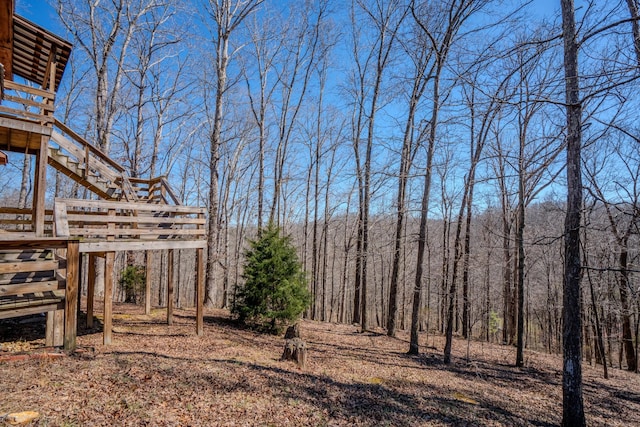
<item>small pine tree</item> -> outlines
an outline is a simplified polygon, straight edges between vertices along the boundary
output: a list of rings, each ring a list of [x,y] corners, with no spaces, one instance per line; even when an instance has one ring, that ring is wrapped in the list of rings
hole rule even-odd
[[[239,291],[232,312],[237,315],[240,322],[278,335],[287,324],[296,320],[309,305],[310,299],[302,267],[288,236],[281,236],[279,228],[270,223],[266,229],[261,230],[257,239],[248,241],[250,246],[245,252],[244,274],[245,284]]]
[[[145,291],[146,281],[146,272],[144,267],[135,265],[128,265],[123,271],[119,283],[125,292],[125,302],[137,304],[141,298]]]

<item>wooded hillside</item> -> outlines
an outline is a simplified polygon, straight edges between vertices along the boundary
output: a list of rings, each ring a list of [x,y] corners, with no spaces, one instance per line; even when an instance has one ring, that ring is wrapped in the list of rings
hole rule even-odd
[[[231,0],[85,2],[80,0],[50,0],[52,17],[40,14],[36,2],[17,0],[16,11],[65,35],[76,46],[55,104],[61,120],[83,130],[134,177],[167,176],[183,203],[208,206],[208,255],[205,303],[210,307],[230,307],[242,280],[243,249],[259,228],[273,222],[293,237],[314,298],[307,319],[358,324],[363,332],[380,326],[391,336],[411,329],[410,352],[419,351],[418,331],[446,335],[445,360],[453,336],[518,346],[513,361],[520,366],[524,348],[560,353],[563,339],[563,289],[577,291],[573,300],[585,359],[637,372],[640,329],[639,247],[640,131],[637,121],[640,38],[638,0],[573,2],[456,0],[295,1]],[[30,157],[9,153],[9,164],[1,168],[0,199],[22,207],[30,205]],[[193,300],[192,254],[182,250],[174,259],[179,280],[176,303],[187,308]],[[50,194],[59,197],[91,197],[59,173]],[[163,305],[165,279],[157,270],[154,303]],[[121,267],[140,261],[131,254],[120,259]],[[158,267],[167,262],[164,254],[156,253]]]

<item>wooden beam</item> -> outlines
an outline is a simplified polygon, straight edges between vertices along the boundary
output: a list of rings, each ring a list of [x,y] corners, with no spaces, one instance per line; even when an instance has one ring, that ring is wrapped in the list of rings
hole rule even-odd
[[[77,305],[78,293],[79,271],[79,261],[80,257],[79,248],[79,243],[76,241],[70,241],[67,250],[66,258],[67,262],[66,275],[65,310],[64,343],[64,349],[67,351],[73,351],[76,347],[77,323]]]
[[[56,202],[54,206],[54,230],[56,236],[69,237],[69,230],[67,216],[67,212],[66,205],[61,202]]]
[[[103,328],[103,345],[109,345],[112,343],[112,303],[113,281],[113,276],[115,252],[107,252],[105,258],[104,296]]]
[[[45,345],[48,347],[54,347],[54,311],[46,311],[46,318],[45,341]]]
[[[54,337],[53,342],[54,347],[60,347],[64,345],[64,326],[65,312],[64,308],[57,310],[53,312],[53,323],[54,321],[53,334]]]
[[[48,158],[48,144],[49,138],[42,135],[41,140],[39,153],[36,156],[36,166],[34,184],[33,205],[32,203],[33,213],[33,229],[37,237],[44,237],[45,211],[46,177]]]
[[[203,314],[204,292],[204,262],[203,258],[204,252],[203,248],[198,248],[196,251],[196,332],[198,336],[203,336]]]
[[[97,256],[94,254],[89,254],[88,259],[87,289],[87,317],[86,315],[87,328],[93,328],[94,296],[96,277],[96,262]]]
[[[92,242],[82,241],[80,244],[80,251],[84,253],[91,252],[105,252],[131,250],[152,250],[175,249],[189,249],[202,248],[206,247],[206,240],[172,240],[126,241],[121,240],[117,241],[100,241]]]
[[[108,236],[134,236],[149,240],[167,240],[171,237],[175,239],[179,236],[192,236],[204,238],[205,234],[205,230],[201,229],[184,229],[162,228],[127,228],[115,227],[118,222],[115,216],[112,220],[108,220],[108,229],[102,223],[100,227],[79,227],[69,228],[69,235],[74,237],[93,236],[97,238]]]
[[[0,284],[0,296],[21,295],[28,293],[46,292],[59,289],[59,282],[56,280],[49,280],[45,281],[33,281],[24,283],[10,284]]]
[[[13,48],[13,19],[15,7],[14,0],[7,0],[0,2],[0,63],[5,67],[5,79],[12,80]]]
[[[83,261],[84,257],[82,253],[78,253],[78,276],[77,305],[76,312],[78,316],[81,311],[82,288],[83,275],[84,273],[84,263]],[[78,248],[79,251],[79,245]]]
[[[89,200],[67,199],[56,199],[63,201],[70,207],[90,208],[111,209],[123,209],[132,210],[160,212],[190,214],[206,214],[206,208],[200,207],[165,205],[151,204],[140,202],[127,202],[100,200]]]
[[[206,220],[198,218],[180,217],[148,216],[153,213],[147,213],[139,212],[138,216],[133,216],[118,214],[114,220],[117,224],[135,224],[139,226],[145,225],[170,224],[178,224],[183,225],[187,224],[202,225],[206,224]],[[64,203],[56,201],[56,213],[64,211],[66,217],[65,221],[72,223],[76,223],[80,222],[86,224],[104,224],[106,219],[104,214],[96,213],[74,213],[68,212]],[[165,229],[165,234],[168,232]]]
[[[34,272],[56,270],[58,267],[58,262],[54,260],[47,260],[43,261],[17,262],[8,262],[0,264],[0,274],[10,274],[26,272]]]
[[[145,251],[146,278],[145,289],[145,314],[150,316],[151,312],[151,295],[152,281],[151,277],[152,275],[153,255],[153,251]]]
[[[172,326],[173,322],[173,311],[174,305],[173,301],[174,295],[174,269],[173,265],[174,261],[174,252],[173,248],[168,250],[167,271],[167,324]]]
[[[4,319],[35,314],[39,314],[45,312],[49,312],[57,310],[64,310],[64,302],[53,302],[48,304],[23,307],[14,309],[4,310],[6,309],[0,310],[0,319]]]
[[[5,250],[17,250],[22,251],[28,249],[63,249],[67,247],[68,238],[52,238],[50,237],[36,238],[35,234],[31,233],[7,233],[5,234],[0,234],[0,249]]]

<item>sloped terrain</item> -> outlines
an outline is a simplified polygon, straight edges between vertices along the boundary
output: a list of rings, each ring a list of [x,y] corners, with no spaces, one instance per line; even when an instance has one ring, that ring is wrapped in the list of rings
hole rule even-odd
[[[302,321],[301,330],[309,349],[307,367],[301,371],[294,363],[279,361],[283,346],[282,337],[265,336],[235,327],[225,311],[206,311],[204,337],[196,337],[193,312],[177,309],[174,326],[165,325],[163,310],[155,310],[151,316],[141,315],[141,308],[129,305],[115,305],[114,344],[104,348],[99,330],[87,331],[78,338],[79,350],[71,356],[48,356],[42,340],[5,338],[0,356],[0,414],[30,410],[40,412],[40,418],[32,425],[53,426],[325,426],[442,426],[446,425],[465,426],[545,426],[558,425],[561,419],[561,358],[526,351],[526,367],[518,370],[512,366],[515,350],[511,347],[455,341],[453,363],[448,367],[441,363],[442,337],[423,337],[424,348],[421,356],[407,356],[408,338],[402,334],[397,340],[375,332],[363,334],[354,326]],[[590,426],[640,425],[640,377],[612,368],[609,381],[602,379],[601,370],[585,365],[585,402]]]

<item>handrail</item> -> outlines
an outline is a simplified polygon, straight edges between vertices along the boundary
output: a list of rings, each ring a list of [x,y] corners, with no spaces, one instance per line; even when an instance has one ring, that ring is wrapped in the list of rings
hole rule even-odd
[[[162,186],[163,192],[162,190],[163,197],[164,199],[164,194],[168,194],[176,205],[182,205],[182,203],[181,202],[173,191],[167,180],[165,176],[162,176],[161,180]]]
[[[137,192],[134,189],[132,185],[128,176],[124,172],[119,179],[121,187],[123,191],[123,195],[127,201],[137,202],[139,199]]]
[[[91,144],[78,134],[54,117],[54,126],[63,131],[63,133],[71,137],[71,141],[78,143],[82,147],[83,151],[88,150],[90,154],[92,154],[101,160],[121,173],[125,172],[125,168],[111,158],[105,153],[98,148]]]
[[[62,132],[52,131],[51,138],[58,146],[74,157],[78,164],[84,167],[83,173],[85,180],[90,170],[96,171],[103,177],[113,183],[119,185],[122,190],[122,197],[129,201],[137,201],[141,199],[140,194],[147,193],[148,200],[167,204],[182,205],[180,200],[170,186],[165,176],[159,176],[151,179],[133,178],[127,176],[125,168],[111,158],[105,153],[90,143],[59,120],[54,118],[53,125]]]
[[[90,143],[59,120],[54,119],[54,126],[63,133],[59,133],[56,129],[52,131],[51,138],[55,143],[67,153],[71,154],[74,159],[83,169],[82,175],[84,179],[88,179],[89,171],[94,171],[110,182],[120,186],[122,190],[121,196],[127,200],[136,202],[139,198],[128,179],[125,168],[118,163],[101,150]]]

